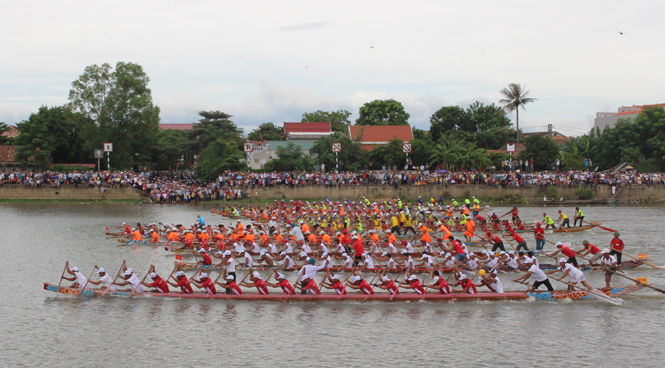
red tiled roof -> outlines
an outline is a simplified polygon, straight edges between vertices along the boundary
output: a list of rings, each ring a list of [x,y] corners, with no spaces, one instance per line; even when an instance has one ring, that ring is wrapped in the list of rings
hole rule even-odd
[[[159,124],[159,128],[162,130],[192,130],[194,125],[194,123],[176,123],[170,124],[172,123],[169,123],[165,124]]]
[[[361,149],[368,151],[371,151],[376,148],[380,146],[381,145],[372,145],[362,144],[360,145]]]
[[[554,142],[561,143],[566,141],[570,138],[558,132],[554,131],[553,133],[553,137],[552,138]],[[547,137],[549,133],[545,131],[546,132],[539,132],[523,133],[523,136],[526,137],[533,135],[540,135],[544,137]]]
[[[0,162],[18,162],[18,161],[15,157],[16,152],[15,147],[17,146],[5,145],[0,145]],[[31,156],[27,161],[31,162],[35,160]]]
[[[412,131],[410,125],[390,126],[370,126],[354,125],[349,127],[351,138],[354,139],[362,135],[361,142],[366,143],[386,144],[393,139],[399,139],[405,142],[410,142],[413,138]]]
[[[285,134],[298,133],[331,133],[330,122],[284,122],[284,130]]]
[[[639,108],[639,110],[626,111],[615,114],[614,116],[618,116],[627,115],[638,114],[642,112],[645,108],[650,107],[665,107],[665,103],[660,103],[662,104],[656,104],[637,106],[639,105],[633,105],[632,108]]]
[[[16,126],[8,125],[9,128],[11,128],[7,131],[2,133],[2,136],[9,137],[15,137],[19,135],[20,133],[17,127]]]

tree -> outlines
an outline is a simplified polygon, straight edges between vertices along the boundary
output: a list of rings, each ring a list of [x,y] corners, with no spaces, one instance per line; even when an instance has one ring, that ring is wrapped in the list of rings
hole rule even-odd
[[[231,170],[233,171],[242,169],[245,165],[243,162],[244,158],[243,153],[231,142],[224,141],[222,138],[218,138],[200,153],[196,167],[196,177],[201,180],[212,181],[225,171]]]
[[[510,120],[503,109],[493,104],[489,105],[476,101],[466,109],[456,106],[445,106],[436,111],[430,118],[430,134],[432,141],[437,142],[444,134],[453,134],[459,139],[469,142],[476,142],[480,148],[497,149],[504,145],[512,138],[507,135],[513,132],[509,128],[511,124]]]
[[[414,127],[412,129],[413,139],[416,140],[431,140],[431,135],[426,133],[424,130]]]
[[[506,146],[506,144],[512,141],[515,136],[515,130],[510,128],[502,127],[494,127],[489,129],[481,131],[473,136],[473,139],[477,146],[487,149],[499,149]]]
[[[66,106],[47,107],[42,105],[36,113],[31,114],[28,120],[17,124],[20,134],[16,139],[17,149],[17,158],[25,167],[30,157],[34,158],[35,162],[44,168],[52,163],[76,163],[89,162],[91,153],[86,154],[83,148],[83,143],[80,135],[81,129],[87,122],[81,113],[74,113]]]
[[[372,163],[374,167],[379,167],[385,164],[388,167],[397,166],[395,167],[402,168],[406,163],[406,156],[403,152],[403,141],[399,139],[393,139],[384,145],[380,145],[372,150],[368,155],[368,161]]]
[[[534,166],[535,170],[544,170],[549,169],[549,159],[555,160],[559,155],[559,147],[551,138],[538,135],[531,135],[525,139],[524,143],[527,148],[519,153],[520,158],[527,160],[534,159]]]
[[[153,160],[155,163],[155,169],[160,170],[176,169],[179,166],[181,166],[181,160],[184,159],[184,163],[186,167],[189,163],[188,150],[190,143],[187,131],[170,129],[160,130],[161,131],[157,134],[156,145]]]
[[[507,87],[499,92],[506,98],[500,100],[499,102],[504,105],[504,109],[510,112],[515,111],[516,113],[516,122],[517,140],[518,144],[520,140],[519,127],[519,108],[525,109],[524,105],[538,100],[533,98],[528,97],[530,91],[523,91],[521,85],[516,83],[512,83]]]
[[[361,149],[359,141],[350,139],[347,135],[336,132],[328,136],[325,136],[318,140],[310,150],[311,154],[315,155],[315,161],[319,164],[325,164],[325,171],[334,171],[336,166],[335,155],[332,151],[332,143],[337,142],[341,143],[342,147],[342,151],[338,155],[340,163],[340,171],[358,171],[362,169],[365,161],[365,152]]]
[[[350,111],[342,110],[327,112],[320,110],[315,111],[317,112],[305,113],[303,114],[301,122],[330,122],[332,132],[338,132],[348,135],[348,129],[351,124],[349,118],[351,115]]]
[[[220,111],[200,111],[199,114],[202,118],[199,120],[200,124],[195,124],[190,134],[191,144],[190,150],[194,154],[201,152],[211,144],[220,138],[237,146],[237,150],[241,150],[243,142],[242,134],[243,130],[237,127],[234,122],[229,119],[233,116]]]
[[[472,133],[481,132],[499,128],[510,128],[511,122],[504,109],[492,103],[491,105],[484,105],[483,103],[476,101],[467,110],[470,122],[467,132]]]
[[[384,126],[407,125],[410,114],[406,113],[404,107],[400,102],[391,99],[389,100],[373,100],[375,101],[365,103],[359,110],[359,116],[356,120],[356,125],[377,125]]]
[[[111,155],[112,167],[123,168],[130,168],[138,157],[151,157],[150,153],[157,135],[160,109],[153,104],[151,91],[148,87],[149,78],[140,65],[132,63],[118,62],[114,70],[107,64],[87,66],[83,74],[73,83],[69,94],[70,104],[74,111],[82,114],[91,122],[82,129],[82,135],[85,141],[84,149],[90,152],[94,149],[101,148],[104,142],[113,142],[115,151]]]
[[[253,141],[285,141],[284,132],[284,128],[277,126],[271,122],[266,122],[268,123],[263,123],[256,129],[249,133],[248,140]]]
[[[443,106],[430,117],[430,134],[433,141],[438,142],[443,135],[452,130],[463,130],[470,125],[470,118],[467,111],[458,106]]]
[[[449,170],[455,170],[457,163],[462,152],[463,147],[454,138],[445,136],[440,139],[440,143],[435,146],[430,156],[430,164],[433,166],[440,164],[442,168]]]
[[[313,170],[314,162],[311,156],[304,153],[301,146],[293,142],[289,141],[283,146],[279,146],[276,153],[278,157],[266,163],[263,170],[270,171],[284,172],[289,171],[305,171],[309,172]]]
[[[6,136],[2,135],[6,132],[9,132],[11,129],[8,125],[3,122],[0,122],[0,145],[5,145],[13,143],[13,138]]]

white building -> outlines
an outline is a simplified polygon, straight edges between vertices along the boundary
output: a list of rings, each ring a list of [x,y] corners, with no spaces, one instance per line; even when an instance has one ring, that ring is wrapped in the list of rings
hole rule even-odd
[[[601,132],[607,127],[614,127],[620,119],[633,120],[647,107],[651,107],[658,106],[665,107],[665,104],[656,104],[652,105],[641,105],[625,106],[619,107],[617,112],[597,112],[594,121],[594,130],[596,127],[600,128]]]

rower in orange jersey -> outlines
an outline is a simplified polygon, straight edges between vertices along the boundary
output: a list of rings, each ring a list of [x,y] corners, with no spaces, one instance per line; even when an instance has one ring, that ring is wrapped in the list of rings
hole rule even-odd
[[[153,230],[151,230],[150,232],[151,240],[149,241],[154,242],[159,242],[160,240],[159,236],[157,232]]]
[[[127,238],[132,238],[133,241],[141,241],[142,239],[142,237],[139,230],[136,228],[134,228]]]
[[[304,234],[309,231],[310,231],[310,229],[307,223],[303,222],[300,227],[301,227],[301,230],[303,234]]]
[[[420,230],[423,234],[420,240],[421,244],[426,245],[424,244],[429,243],[432,241],[430,236],[429,233],[429,228],[422,224],[419,225],[421,225]]]
[[[464,235],[467,242],[472,241],[475,234],[476,228],[475,222],[471,219],[467,219],[466,224],[465,222],[466,230],[464,234]]]
[[[245,227],[244,226],[238,218],[236,226],[237,236],[240,238],[244,237],[244,231]]]
[[[441,223],[439,223],[439,229],[444,233],[443,240],[447,240],[451,238],[452,237],[452,233],[445,224]]]
[[[395,235],[390,231],[392,230],[386,230],[387,234],[388,242],[392,244],[396,244],[397,240]]]

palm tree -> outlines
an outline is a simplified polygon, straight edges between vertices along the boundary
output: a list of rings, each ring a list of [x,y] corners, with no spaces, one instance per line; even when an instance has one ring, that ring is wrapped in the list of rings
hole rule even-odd
[[[436,145],[433,150],[430,156],[431,164],[432,165],[436,164],[437,162],[441,162],[444,169],[450,170],[454,170],[459,159],[460,153],[462,150],[462,148],[458,142],[454,138],[450,137],[444,137],[440,140],[440,144]]]
[[[506,98],[499,101],[502,104],[504,104],[504,109],[509,112],[516,111],[516,123],[517,139],[517,143],[519,143],[520,132],[519,129],[519,108],[525,109],[524,105],[533,102],[538,99],[528,97],[530,91],[523,91],[521,85],[516,83],[512,83],[507,87],[499,92]]]

